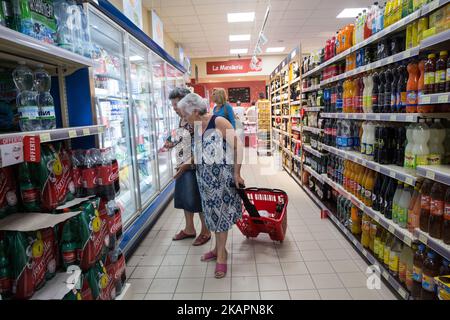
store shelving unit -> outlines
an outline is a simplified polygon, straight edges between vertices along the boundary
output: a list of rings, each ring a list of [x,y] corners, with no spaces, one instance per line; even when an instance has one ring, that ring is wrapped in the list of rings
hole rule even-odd
[[[304,150],[316,156],[317,157],[321,158],[323,155],[324,154],[317,150],[316,150],[309,145],[307,144],[303,144],[303,150]]]
[[[389,122],[397,122],[416,123],[421,118],[450,118],[450,113],[321,113],[321,118],[347,119],[354,120],[367,120]]]
[[[418,166],[416,169],[419,176],[439,182],[447,185],[450,186],[450,165],[435,165],[431,166]]]
[[[257,133],[257,149],[258,155],[271,155],[271,133],[270,129],[271,123],[271,111],[270,104],[269,100],[258,100],[256,105],[257,113],[257,129],[256,127]]]

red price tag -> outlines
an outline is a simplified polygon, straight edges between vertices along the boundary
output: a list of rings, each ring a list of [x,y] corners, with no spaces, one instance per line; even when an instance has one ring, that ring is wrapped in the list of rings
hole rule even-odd
[[[40,138],[39,136],[25,136],[23,139],[24,157],[24,161],[26,162],[30,162],[39,163],[41,159]]]

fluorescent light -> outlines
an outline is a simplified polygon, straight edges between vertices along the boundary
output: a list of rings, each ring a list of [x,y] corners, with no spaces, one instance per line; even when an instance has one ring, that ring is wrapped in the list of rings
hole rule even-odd
[[[240,13],[228,13],[227,15],[228,21],[229,23],[240,22],[253,22],[255,18],[255,12],[242,12]]]
[[[129,60],[133,62],[138,61],[144,61],[144,58],[140,56],[136,55],[130,56]]]
[[[229,40],[230,42],[239,41],[246,41],[250,40],[251,36],[250,34],[240,34],[238,35],[229,35]]]
[[[230,49],[230,54],[246,54],[248,53],[248,49]]]
[[[266,53],[279,53],[284,51],[285,49],[285,47],[270,47],[266,49]]]
[[[338,14],[336,18],[354,18],[360,13],[367,8],[346,8]]]

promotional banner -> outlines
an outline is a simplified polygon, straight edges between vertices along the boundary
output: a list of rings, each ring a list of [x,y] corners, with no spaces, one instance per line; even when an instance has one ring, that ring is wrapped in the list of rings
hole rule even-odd
[[[242,59],[238,60],[218,61],[207,62],[207,74],[211,75],[218,74],[240,74],[254,72],[258,72],[262,71],[262,60],[258,58],[258,62],[256,68],[251,68],[250,63],[251,65],[251,59]]]
[[[123,0],[123,2],[124,14],[137,26],[142,30],[143,26],[142,9],[142,4],[141,0]]]
[[[162,48],[164,48],[164,32],[163,23],[162,21],[154,10],[152,10],[152,26],[153,40]]]

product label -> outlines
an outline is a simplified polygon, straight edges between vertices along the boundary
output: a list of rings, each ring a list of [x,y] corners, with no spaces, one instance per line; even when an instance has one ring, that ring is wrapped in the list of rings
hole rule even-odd
[[[417,91],[413,90],[408,90],[407,93],[407,105],[410,106],[416,106],[417,104],[418,95],[417,97]]]
[[[397,221],[398,221],[398,207],[396,203],[393,203],[392,208],[392,218],[394,222]]]
[[[22,121],[35,120],[39,119],[39,108],[36,106],[27,106],[25,107],[18,107],[18,111],[20,120]]]
[[[429,292],[435,292],[435,285],[434,278],[425,274],[423,274],[422,279],[422,288],[425,290]]]
[[[41,190],[37,189],[32,188],[34,189],[21,190],[22,199],[24,203],[31,203],[38,202],[39,200],[40,195],[40,191]]]
[[[440,71],[436,71],[436,76],[435,80],[437,84],[440,84],[445,83],[446,79],[446,71],[444,70],[438,70]]]
[[[397,273],[398,273],[399,267],[399,254],[396,252],[392,252],[391,250],[389,260],[389,268],[392,272]]]
[[[372,102],[372,105],[373,107],[378,106],[378,94],[374,94],[374,96],[373,94],[371,98]]]
[[[410,168],[415,168],[416,157],[411,153],[410,152],[406,152],[405,155],[405,160],[404,158],[405,163],[405,167]]]
[[[417,155],[416,158],[416,166],[427,165],[428,165],[428,155]]]
[[[366,144],[365,143],[361,143],[361,152],[360,150],[361,154],[366,154]]]
[[[434,153],[432,153],[428,155],[428,165],[440,165],[441,163],[442,156],[440,154]]]
[[[405,280],[406,278],[406,272],[407,266],[405,262],[406,261],[400,261],[399,264],[399,278]]]
[[[429,210],[430,209],[431,199],[429,195],[421,195],[421,209],[425,210]]]
[[[366,191],[364,187],[362,185],[360,192],[361,197],[364,198],[365,194],[365,190]]]
[[[342,110],[343,106],[343,100],[340,98],[336,98],[336,110]]]
[[[12,287],[12,282],[10,278],[6,276],[7,277],[0,277],[0,294],[5,294],[11,291]]]
[[[407,208],[397,207],[397,216],[398,224],[401,226],[405,226],[407,225],[408,213],[407,215],[408,210]]]
[[[435,72],[425,72],[424,80],[424,84],[427,85],[434,85],[435,81]]]
[[[418,282],[422,282],[422,269],[416,266],[413,266],[413,275],[412,277],[414,281]]]
[[[446,81],[449,82],[450,80],[450,68],[447,68],[446,73]]]
[[[378,253],[378,259],[382,261],[384,260],[384,249],[385,249],[384,245],[381,241],[380,239],[380,242],[378,250],[379,250]]]
[[[366,144],[366,148],[365,153],[367,156],[373,156],[374,154],[374,145],[372,144]]]
[[[395,107],[398,103],[397,102],[397,95],[394,93],[392,93],[391,96],[391,107]]]
[[[74,183],[75,188],[79,188],[83,186],[82,175],[82,170],[79,168],[72,168],[72,179]]]
[[[444,201],[435,199],[432,199],[431,202],[431,211],[430,213],[435,216],[442,216],[444,213]]]
[[[390,248],[386,246],[384,248],[384,254],[383,261],[385,265],[390,265]]]
[[[368,200],[372,199],[372,194],[371,190],[367,190],[366,188],[365,193],[365,198]]]
[[[369,233],[370,231],[370,222],[368,221],[363,221],[362,224],[362,228],[363,232],[365,232]]]
[[[377,196],[375,193],[372,193],[372,202],[375,203]]]
[[[337,99],[337,95],[334,93],[332,94],[331,95],[331,104],[336,104]]]
[[[407,216],[408,223],[407,221],[408,228],[415,228],[419,226],[418,222],[418,216],[414,214],[414,211],[412,210],[408,210],[408,218]]]
[[[112,166],[108,165],[103,165],[98,168],[98,179],[97,181],[99,185],[103,186],[112,185],[114,181],[114,178],[112,174]]]
[[[83,183],[83,187],[87,189],[91,189],[95,187],[96,185],[96,172],[95,168],[85,168],[87,169],[83,169],[82,175]]]
[[[373,252],[374,250],[374,256],[377,257],[379,253],[380,247],[380,240],[379,238],[375,238],[374,241],[374,247]]]
[[[444,216],[444,220],[450,220],[450,203],[446,203],[445,205]]]
[[[42,120],[54,120],[55,118],[55,111],[54,106],[44,106],[46,107],[41,107],[39,113],[39,118]]]

